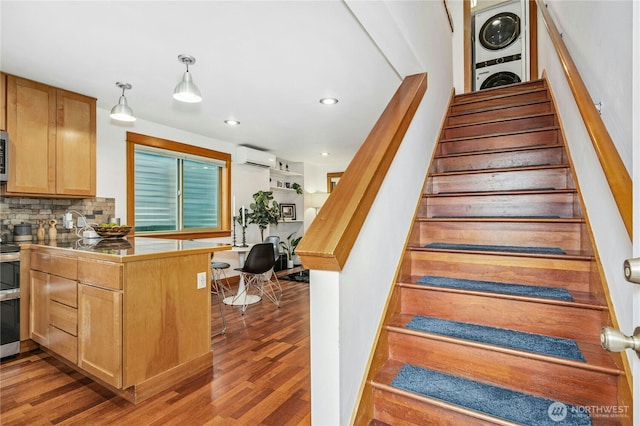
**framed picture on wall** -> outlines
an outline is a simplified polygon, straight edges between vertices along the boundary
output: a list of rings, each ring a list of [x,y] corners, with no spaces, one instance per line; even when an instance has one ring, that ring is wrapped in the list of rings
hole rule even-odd
[[[281,203],[280,205],[280,209],[281,217],[283,221],[290,220],[296,220],[296,205],[294,204],[287,204]]]
[[[330,193],[334,189],[343,173],[344,172],[335,172],[333,173],[327,173],[327,192]]]

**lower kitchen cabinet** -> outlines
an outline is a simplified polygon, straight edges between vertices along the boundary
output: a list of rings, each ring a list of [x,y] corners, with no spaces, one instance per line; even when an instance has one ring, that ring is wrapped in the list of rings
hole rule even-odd
[[[78,342],[78,366],[95,377],[119,389],[122,387],[122,292],[109,290],[80,283],[78,287],[78,324],[80,332]]]
[[[131,255],[111,255],[68,248],[31,244],[21,248],[21,256],[29,256],[30,294],[25,296],[30,298],[30,338],[80,372],[94,379],[119,395],[135,403],[142,401],[193,375],[212,369],[210,287],[199,285],[201,275],[206,274],[205,283],[209,283],[211,252],[229,248],[196,244],[194,248],[188,248],[189,242],[159,240],[157,249],[148,246],[156,239],[130,238]]]
[[[31,339],[44,346],[48,346],[49,326],[49,274],[32,270],[30,280],[30,335]]]

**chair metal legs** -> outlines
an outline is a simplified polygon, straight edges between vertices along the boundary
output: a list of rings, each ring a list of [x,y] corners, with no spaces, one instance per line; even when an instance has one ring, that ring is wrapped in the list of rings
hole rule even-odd
[[[261,293],[269,299],[279,308],[279,303],[283,293],[282,288],[275,272],[272,268],[271,270],[262,275],[263,277],[261,289]]]
[[[217,281],[214,278],[211,282],[211,293],[216,296],[222,320],[223,327],[219,332],[212,335],[212,337],[226,333],[227,326],[225,317],[224,312],[224,294],[222,289],[222,285]]]
[[[212,265],[211,293],[216,295],[223,325],[223,328],[217,333],[212,335],[212,337],[226,333],[227,326],[224,311],[225,288],[230,293],[231,291],[224,269],[231,267],[228,263],[218,262],[213,262]]]
[[[266,297],[279,308],[279,303],[283,292],[274,270],[271,270],[265,273],[261,274],[242,273],[245,285],[244,294],[238,294],[233,300],[244,298],[241,312],[244,314],[248,305],[247,301],[247,297],[251,288],[255,288],[259,294],[260,297]]]

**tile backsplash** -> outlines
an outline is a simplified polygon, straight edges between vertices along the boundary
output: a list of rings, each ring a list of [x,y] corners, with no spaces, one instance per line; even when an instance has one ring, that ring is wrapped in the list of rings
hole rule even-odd
[[[68,199],[13,197],[0,197],[0,212],[1,230],[12,232],[13,226],[24,222],[32,224],[32,233],[35,238],[38,227],[38,220],[44,220],[46,230],[49,226],[48,221],[54,218],[57,222],[56,226],[58,233],[58,239],[75,238],[75,232],[63,228],[63,217],[65,213],[72,212],[74,223],[76,223],[80,213],[85,217],[88,224],[108,222],[115,214],[115,198]]]

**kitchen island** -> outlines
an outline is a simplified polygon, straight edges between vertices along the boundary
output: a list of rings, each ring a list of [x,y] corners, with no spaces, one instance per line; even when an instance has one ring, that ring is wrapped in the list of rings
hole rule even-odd
[[[213,252],[231,249],[230,244],[137,237],[108,240],[80,240],[63,242],[25,244],[21,246],[21,276],[30,278],[21,280],[21,340],[30,339],[65,363],[132,402],[137,403],[173,386],[179,381],[207,370],[212,371],[210,292],[210,263]]]

